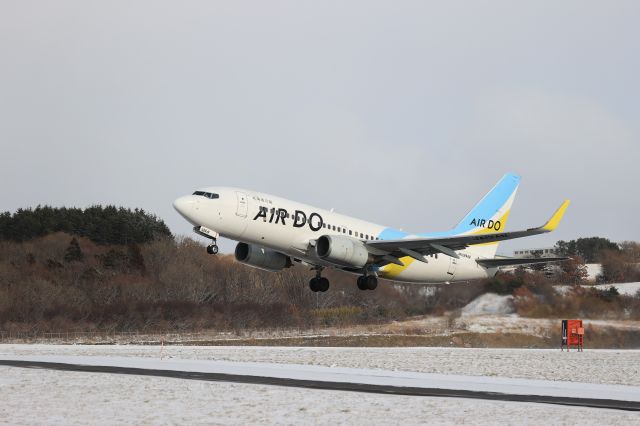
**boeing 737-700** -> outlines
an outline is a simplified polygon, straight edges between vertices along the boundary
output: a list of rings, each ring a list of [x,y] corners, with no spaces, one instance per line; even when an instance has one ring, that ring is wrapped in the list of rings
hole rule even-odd
[[[516,174],[506,174],[496,185],[453,229],[443,232],[412,234],[260,192],[230,187],[213,187],[203,188],[175,200],[174,208],[194,226],[195,233],[213,240],[206,250],[212,255],[218,252],[216,241],[219,236],[238,241],[234,257],[241,263],[272,272],[280,271],[297,263],[310,266],[316,273],[309,283],[311,290],[324,292],[329,289],[329,280],[321,275],[324,268],[334,268],[358,275],[357,285],[360,290],[373,290],[378,286],[378,277],[396,281],[420,283],[441,283],[493,277],[502,266],[559,261],[567,258],[512,258],[494,257],[500,241],[552,232],[559,223],[569,203],[566,199],[548,222],[542,226],[520,231],[504,232],[505,227],[520,179]]]

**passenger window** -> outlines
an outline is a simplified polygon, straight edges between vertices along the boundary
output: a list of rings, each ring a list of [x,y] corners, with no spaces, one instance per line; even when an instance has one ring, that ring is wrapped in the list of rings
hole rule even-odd
[[[352,230],[349,230],[349,234],[351,237],[352,233]]]
[[[334,224],[332,227],[333,232],[334,231],[336,230],[336,226]]]
[[[363,238],[363,233],[360,233],[360,238]]]
[[[341,232],[341,228],[339,226],[337,229],[337,232]]]

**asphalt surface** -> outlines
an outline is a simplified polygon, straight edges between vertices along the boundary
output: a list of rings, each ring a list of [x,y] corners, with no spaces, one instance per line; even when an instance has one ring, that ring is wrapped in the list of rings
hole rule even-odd
[[[277,386],[346,391],[370,393],[418,396],[479,399],[488,400],[539,403],[632,411],[640,411],[640,402],[605,399],[577,398],[536,395],[524,395],[477,391],[376,385],[353,383],[307,380],[232,374],[179,371],[107,366],[100,366],[47,362],[15,360],[0,360],[0,365],[12,367],[49,369],[53,370],[98,373],[104,373],[173,378],[207,381],[214,381]]]

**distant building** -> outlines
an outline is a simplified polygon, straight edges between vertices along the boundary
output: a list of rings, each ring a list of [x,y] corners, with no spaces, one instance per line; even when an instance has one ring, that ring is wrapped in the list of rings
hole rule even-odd
[[[540,253],[540,257],[556,257],[557,255],[556,249],[552,247],[548,247],[544,248],[534,248],[514,251],[514,257],[519,258],[527,258],[536,257],[536,253]]]

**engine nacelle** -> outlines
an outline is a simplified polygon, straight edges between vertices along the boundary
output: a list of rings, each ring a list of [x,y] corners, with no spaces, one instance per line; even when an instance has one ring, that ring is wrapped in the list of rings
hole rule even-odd
[[[237,244],[235,251],[235,257],[237,261],[252,267],[272,272],[278,272],[293,265],[289,257],[283,254],[270,249],[265,248],[241,242]]]
[[[363,242],[349,237],[324,235],[319,238],[316,242],[315,250],[318,257],[328,262],[344,266],[360,268],[364,266],[371,261],[370,255]]]

